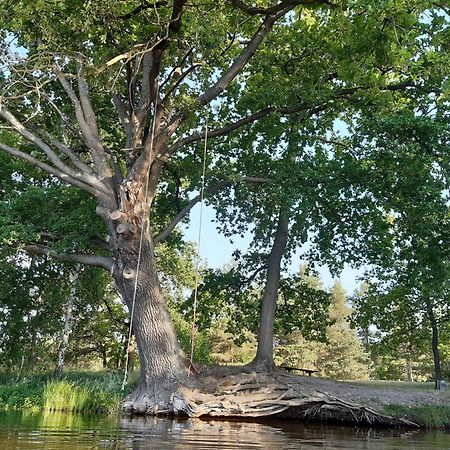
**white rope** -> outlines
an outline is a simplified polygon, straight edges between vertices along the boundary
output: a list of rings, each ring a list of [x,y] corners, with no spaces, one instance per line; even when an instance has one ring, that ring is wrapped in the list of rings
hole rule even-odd
[[[201,242],[204,199],[206,164],[207,151],[208,129],[208,115],[206,118],[205,127],[203,159],[203,168],[201,181],[200,202],[200,212],[197,245],[197,256],[195,282],[192,323],[191,330],[191,343],[190,364],[193,368],[193,357],[195,345],[195,336],[196,320],[198,297],[198,287],[200,275],[200,258],[199,260]]]
[[[130,317],[130,322],[126,350],[126,357],[123,382],[122,383],[122,391],[123,391],[127,382],[129,359],[129,348],[131,340],[136,298],[137,294],[138,278],[141,260],[143,242],[145,218],[148,212],[145,207],[144,207],[142,213],[142,222],[139,245],[138,256],[135,276],[135,280]],[[159,92],[159,86],[157,82],[155,96],[155,103],[151,134],[149,153],[153,152],[153,148],[156,122],[157,103]],[[147,205],[149,179],[150,165],[146,174],[144,197],[144,206]]]

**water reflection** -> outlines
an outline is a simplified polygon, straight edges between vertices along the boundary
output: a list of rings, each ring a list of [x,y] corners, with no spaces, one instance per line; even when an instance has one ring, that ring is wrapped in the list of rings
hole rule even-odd
[[[430,448],[437,449],[450,449],[450,435],[443,432],[418,432],[412,431],[360,429],[344,427],[303,425],[289,421],[280,421],[264,424],[244,422],[188,420],[153,418],[100,417],[90,417],[71,414],[52,413],[38,414],[14,413],[0,413],[0,449],[11,450],[30,450],[39,449],[58,450],[113,449],[117,450],[170,449],[288,449],[354,449],[385,450],[400,449],[421,450]]]

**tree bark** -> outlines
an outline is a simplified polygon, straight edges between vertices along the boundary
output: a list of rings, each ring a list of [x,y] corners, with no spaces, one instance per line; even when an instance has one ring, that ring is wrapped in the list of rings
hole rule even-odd
[[[35,365],[36,361],[35,351],[37,346],[37,331],[33,326],[33,331],[32,333],[30,349],[27,362],[27,369],[28,371],[32,371]]]
[[[250,365],[259,371],[272,371],[275,367],[273,355],[274,322],[275,318],[276,304],[278,294],[280,277],[281,261],[286,247],[288,235],[288,220],[285,216],[282,210],[279,215],[278,222],[273,245],[269,256],[266,283],[263,296],[260,315],[260,326],[258,336],[257,352],[255,357]]]
[[[58,351],[56,364],[54,374],[57,378],[60,378],[62,374],[64,366],[65,356],[67,349],[70,335],[72,331],[72,316],[73,306],[76,296],[77,283],[81,267],[80,265],[76,265],[69,275],[70,284],[70,288],[65,307],[64,318],[64,326]]]
[[[413,374],[413,370],[411,362],[411,358],[407,357],[406,362],[406,370],[407,380],[408,382],[412,382],[414,381]]]
[[[146,229],[142,239],[141,253],[139,258],[139,233],[120,240],[116,258],[118,269],[114,274],[116,284],[132,316],[132,324],[140,357],[140,381],[135,391],[126,398],[123,405],[124,410],[131,412],[147,414],[180,412],[174,409],[172,396],[186,379],[188,373],[187,359],[184,355],[177,340],[176,335],[161,288],[156,269],[153,243]],[[140,263],[138,268],[138,258]]]
[[[435,389],[439,389],[439,381],[442,379],[441,362],[440,354],[438,346],[439,340],[439,336],[438,323],[432,307],[431,300],[427,300],[427,312],[431,327],[432,331],[432,342],[431,340],[432,347],[434,367],[435,381]]]

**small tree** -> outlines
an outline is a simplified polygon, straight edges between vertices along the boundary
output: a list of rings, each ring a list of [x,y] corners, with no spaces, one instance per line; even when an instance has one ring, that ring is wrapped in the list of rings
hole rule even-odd
[[[327,329],[327,345],[318,358],[317,365],[321,373],[328,377],[347,380],[362,380],[370,378],[370,356],[365,352],[356,332],[351,326],[349,318],[352,312],[351,308],[347,304],[347,300],[345,292],[341,284],[337,282],[332,289],[332,301],[329,311],[329,317],[332,323]]]

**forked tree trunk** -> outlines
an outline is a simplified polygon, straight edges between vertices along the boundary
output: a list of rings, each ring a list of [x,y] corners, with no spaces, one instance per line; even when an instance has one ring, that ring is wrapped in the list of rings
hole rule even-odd
[[[119,269],[118,273],[114,273],[116,283],[130,311],[133,311],[132,324],[140,357],[140,381],[134,392],[128,396],[123,405],[125,410],[139,413],[174,412],[172,397],[186,378],[187,374],[187,361],[179,345],[159,281],[155,264],[155,258],[153,244],[149,236],[146,232],[143,238],[139,269],[137,275],[137,286],[136,277],[139,248],[139,236],[134,235],[122,240],[116,258]]]
[[[258,336],[257,352],[255,357],[250,366],[259,371],[272,371],[275,367],[273,355],[274,321],[275,321],[276,303],[278,295],[281,265],[281,261],[286,247],[288,235],[288,220],[281,211],[279,217],[273,245],[269,256],[266,283],[263,296],[260,315],[260,326]]]
[[[65,307],[64,316],[64,326],[60,344],[58,349],[57,360],[54,372],[54,375],[59,378],[62,374],[64,366],[65,356],[67,349],[72,328],[72,316],[73,306],[76,296],[77,283],[81,267],[80,265],[76,265],[74,269],[70,273],[69,277],[70,283],[70,288]]]

